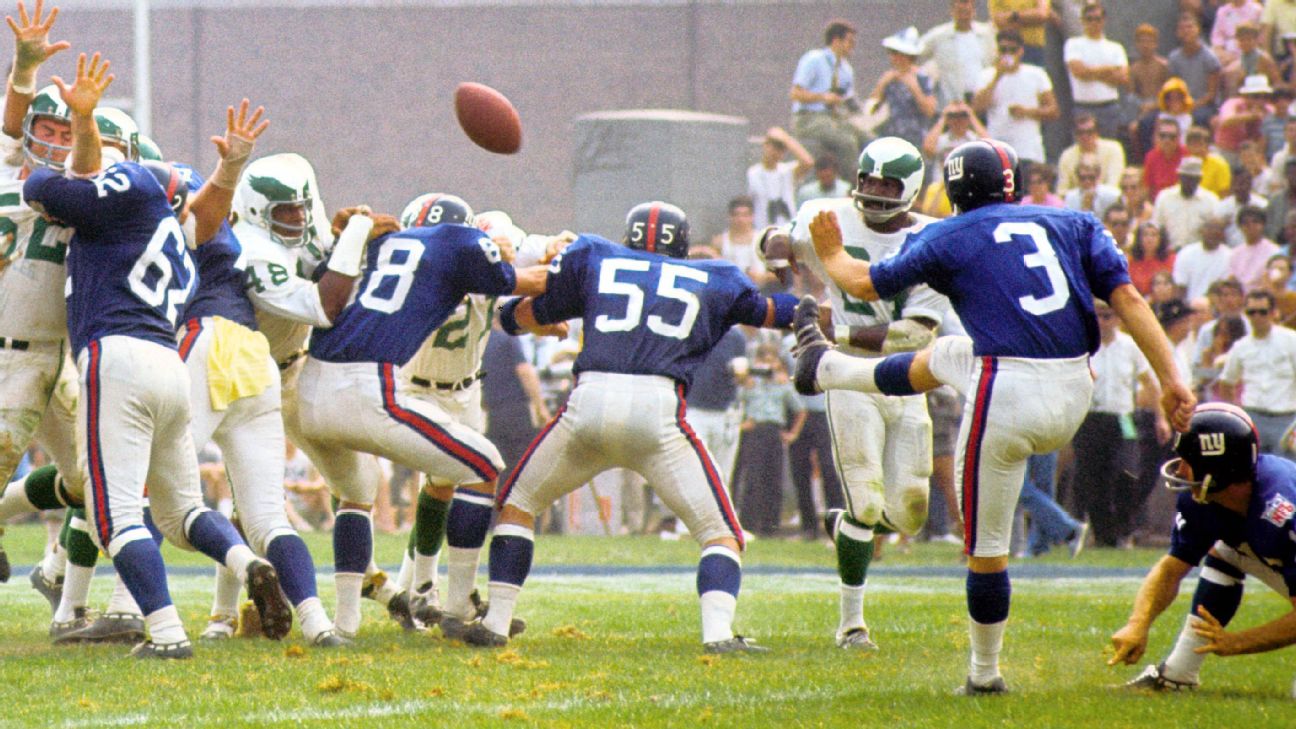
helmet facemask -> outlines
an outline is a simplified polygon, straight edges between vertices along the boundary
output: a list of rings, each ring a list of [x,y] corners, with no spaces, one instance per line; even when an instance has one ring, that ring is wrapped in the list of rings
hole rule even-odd
[[[852,193],[854,205],[868,223],[883,223],[909,212],[921,189],[925,171],[925,166],[920,151],[906,140],[896,137],[882,137],[868,144],[860,154],[857,167],[856,186]],[[889,195],[866,191],[870,181],[889,181],[896,192]]]
[[[310,240],[313,221],[313,201],[309,196],[301,200],[277,202],[271,202],[262,211],[262,223],[272,239],[288,248],[295,248],[303,246]],[[274,212],[281,208],[292,209],[296,208],[302,210],[301,223],[276,219]]]
[[[1194,480],[1191,468],[1182,458],[1174,458],[1163,464],[1160,475],[1166,488],[1171,491],[1178,492],[1191,491],[1191,497],[1196,503],[1205,504],[1209,502],[1209,495],[1225,488],[1229,485],[1216,481],[1209,472],[1200,480]],[[1187,478],[1182,474],[1186,469],[1188,473]]]
[[[913,197],[907,200],[896,197],[866,193],[864,189],[868,180],[890,180],[895,178],[866,175],[862,170],[858,176],[857,187],[851,194],[855,206],[867,222],[874,223],[884,223],[909,211],[914,203]],[[900,188],[903,192],[903,182],[897,180],[900,184]]]

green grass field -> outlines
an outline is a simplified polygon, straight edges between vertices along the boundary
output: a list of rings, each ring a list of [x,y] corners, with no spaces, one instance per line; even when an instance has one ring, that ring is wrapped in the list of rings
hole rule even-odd
[[[411,726],[417,721],[435,726],[829,727],[833,726],[960,727],[1292,726],[1290,653],[1209,660],[1203,672],[1204,688],[1190,695],[1131,694],[1116,687],[1138,669],[1105,667],[1107,638],[1124,621],[1140,575],[1159,555],[1154,550],[1085,553],[1076,561],[1057,556],[1015,565],[1014,596],[1003,664],[1012,695],[968,700],[950,695],[965,675],[967,641],[963,589],[955,546],[918,544],[911,554],[888,553],[875,567],[865,610],[881,651],[874,654],[845,653],[832,646],[837,601],[831,551],[819,543],[759,541],[748,551],[738,628],[774,649],[764,656],[702,656],[692,572],[696,546],[647,538],[540,537],[535,569],[518,606],[531,628],[504,651],[483,651],[445,642],[437,633],[405,635],[370,602],[358,646],[341,653],[304,649],[296,633],[282,644],[257,639],[198,646],[194,661],[157,663],[131,660],[122,646],[52,648],[45,637],[50,611],[21,573],[0,589],[0,694],[2,727]],[[203,558],[170,550],[167,563],[182,567],[170,585],[192,636],[200,632],[210,601],[210,578],[196,574]],[[1258,583],[1249,592],[1234,627],[1263,623],[1289,608]],[[19,571],[37,558],[44,535],[39,527],[11,527],[4,542]],[[1190,585],[1154,631],[1149,659],[1164,655],[1183,621]],[[377,537],[379,563],[396,565],[404,538]],[[327,564],[331,553],[326,536],[306,535],[315,555]],[[96,578],[93,606],[103,607],[111,579]],[[331,612],[332,580],[323,574],[319,587]]]

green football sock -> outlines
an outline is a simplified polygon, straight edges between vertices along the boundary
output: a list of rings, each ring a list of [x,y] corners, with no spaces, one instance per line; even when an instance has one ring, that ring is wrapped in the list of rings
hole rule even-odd
[[[419,555],[431,556],[439,553],[445,536],[447,519],[450,503],[446,501],[442,501],[420,490],[417,505],[415,527],[412,531],[411,538]]]
[[[68,530],[67,551],[68,561],[72,564],[83,567],[94,567],[97,562],[99,551],[91,538],[90,534],[78,525],[69,523]],[[75,508],[69,508],[69,515],[79,520],[80,524],[85,524],[85,513],[83,509]]]
[[[839,523],[835,540],[839,574],[842,584],[850,586],[863,586],[874,552],[874,530],[857,522],[848,515],[844,515]]]

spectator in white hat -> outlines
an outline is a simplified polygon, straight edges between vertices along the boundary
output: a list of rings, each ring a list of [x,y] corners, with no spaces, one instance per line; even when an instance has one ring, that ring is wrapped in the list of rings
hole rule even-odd
[[[1177,169],[1179,185],[1166,188],[1157,195],[1154,207],[1154,220],[1166,231],[1172,247],[1177,250],[1190,243],[1200,239],[1202,222],[1212,215],[1219,201],[1217,196],[1200,186],[1202,175],[1202,160],[1195,157],[1183,157]]]
[[[1245,77],[1242,85],[1238,90],[1238,96],[1228,100],[1220,107],[1218,127],[1216,131],[1215,143],[1221,153],[1235,158],[1243,140],[1261,138],[1263,120],[1274,113],[1268,104],[1273,92],[1267,77],[1260,73]]]
[[[882,45],[887,50],[891,69],[881,75],[868,100],[875,112],[882,103],[887,103],[889,111],[887,120],[878,131],[879,136],[897,136],[917,146],[921,145],[937,108],[933,82],[925,72],[920,71],[916,63],[921,50],[919,33],[915,27],[911,26],[884,39]]]

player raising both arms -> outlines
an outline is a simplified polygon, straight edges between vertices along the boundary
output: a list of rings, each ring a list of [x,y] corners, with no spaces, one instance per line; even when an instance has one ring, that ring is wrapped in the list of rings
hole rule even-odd
[[[200,551],[245,577],[268,637],[281,637],[291,614],[281,595],[275,568],[255,555],[224,516],[204,508],[191,435],[188,374],[175,349],[175,322],[197,284],[182,225],[192,215],[201,227],[212,224],[201,193],[195,196],[193,212],[186,206],[178,171],[170,167],[163,187],[154,173],[129,160],[101,170],[101,142],[92,111],[112,79],[97,53],[88,61],[83,53],[78,60],[76,81],[70,86],[54,77],[71,115],[74,149],[69,177],[46,169],[34,171],[23,187],[25,198],[45,214],[75,228],[68,253],[68,326],[82,381],[77,430],[82,469],[88,476],[87,508],[98,546],[108,553],[144,615],[150,638],[132,652],[139,657],[186,658],[193,652],[169,592],[161,554],[143,520],[141,502],[147,482],[158,529],[177,546]]]
[[[811,298],[798,305],[796,328],[800,347],[795,380],[802,393],[839,388],[907,396],[946,384],[966,392],[966,408],[957,450],[956,473],[965,524],[964,545],[968,555],[967,604],[972,623],[970,672],[961,694],[1001,693],[1007,689],[997,665],[1012,592],[1007,571],[1011,524],[1028,456],[1056,450],[1071,439],[1087,411],[1093,387],[1087,359],[1099,346],[1093,298],[1107,299],[1149,361],[1161,385],[1166,416],[1180,429],[1186,428],[1195,400],[1177,370],[1169,343],[1146,302],[1130,282],[1124,257],[1096,218],[1089,214],[1032,206],[1019,207],[1017,155],[1009,145],[993,140],[980,140],[957,147],[946,159],[944,173],[947,193],[960,214],[933,224],[908,239],[897,256],[873,263],[855,259],[843,248],[840,228],[832,212],[821,212],[810,225],[815,248],[831,280],[852,296],[871,302],[922,282],[948,296],[971,338],[943,338],[931,349],[870,360],[833,352],[817,327],[817,311]]]
[[[581,236],[550,264],[547,291],[543,296],[508,302],[501,310],[502,327],[509,333],[579,317],[583,319],[584,345],[574,364],[578,382],[559,414],[544,427],[510,475],[496,500],[502,509],[489,552],[490,608],[482,620],[468,627],[464,640],[479,646],[507,645],[515,603],[533,562],[535,514],[605,470],[621,467],[642,475],[703,548],[697,576],[705,651],[713,653],[766,650],[732,631],[741,576],[743,532],[713,458],[687,422],[685,397],[695,369],[731,326],[787,327],[795,302],[788,294],[765,298],[734,264],[719,260],[686,261],[689,244],[688,220],[680,208],[659,201],[638,205],[629,212],[623,246],[592,235]]]
[[[835,466],[839,472],[848,511],[831,510],[826,517],[827,532],[834,538],[840,579],[840,613],[835,642],[842,648],[876,649],[862,614],[867,571],[873,555],[875,534],[897,532],[913,536],[926,521],[931,460],[931,422],[924,395],[897,398],[841,390],[828,393],[826,402]],[[909,212],[925,177],[920,150],[900,138],[884,137],[869,143],[859,158],[856,187],[851,198],[816,199],[802,206],[791,229],[791,256],[785,260],[770,256],[778,241],[760,240],[767,266],[776,272],[802,263],[823,281],[829,278],[812,245],[809,225],[821,211],[833,211],[841,226],[845,249],[852,257],[877,262],[895,253],[909,234],[922,230],[933,219]],[[880,302],[859,300],[836,286],[828,285],[832,329],[844,351],[865,357],[920,349],[930,343],[949,306],[949,300],[920,283]]]

